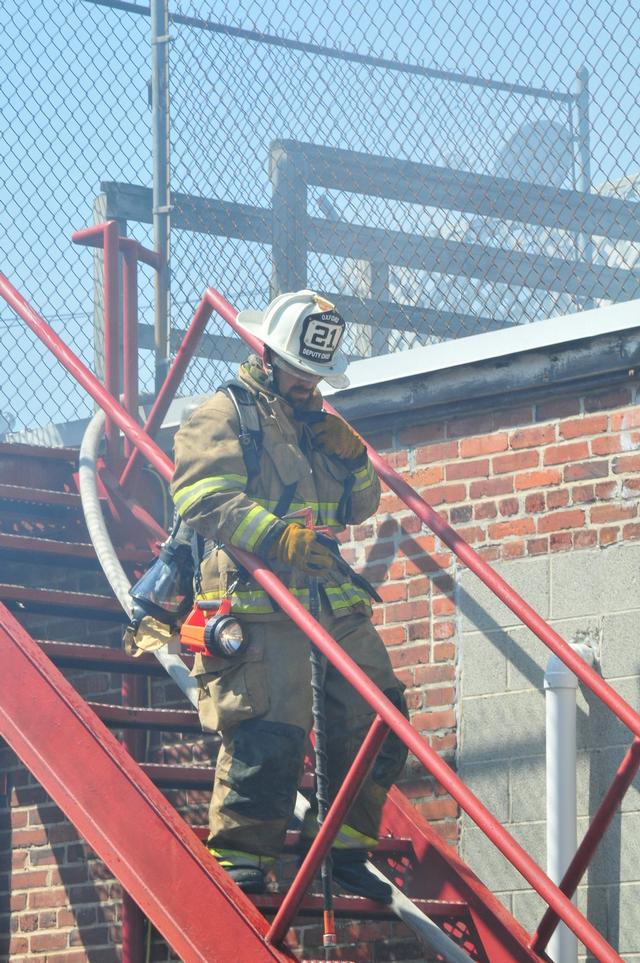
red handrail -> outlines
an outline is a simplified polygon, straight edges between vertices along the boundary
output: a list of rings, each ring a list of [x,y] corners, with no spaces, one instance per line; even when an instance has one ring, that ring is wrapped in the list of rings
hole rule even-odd
[[[560,890],[571,898],[613,815],[616,807],[629,787],[640,764],[640,717],[538,614],[527,602],[523,599],[445,522],[365,440],[370,459],[380,477],[414,512],[516,615],[527,626],[632,730],[636,738],[595,816],[560,885]],[[262,356],[265,346],[237,323],[237,310],[215,289],[208,289],[205,296],[211,305],[247,343],[252,350]],[[531,942],[532,948],[539,952],[543,951],[560,917],[550,904]],[[324,409],[338,415],[334,408],[325,401]]]
[[[569,898],[573,896],[591,860],[623,797],[631,785],[640,765],[640,739],[635,739],[621,762],[611,785],[606,793],[560,883],[560,888]],[[548,907],[530,943],[531,948],[537,952],[543,952],[558,923],[558,915]]]
[[[415,731],[407,720],[325,630],[291,594],[277,577],[254,555],[233,547],[232,553],[366,701],[374,711],[406,745],[547,903],[602,963],[623,963],[621,958],[595,929],[440,757]],[[0,272],[0,293],[102,407],[168,482],[174,473],[172,463],[78,359],[61,341],[46,322],[28,304]],[[401,498],[405,485],[417,506],[429,516],[433,514],[443,532],[449,530],[449,545],[455,552],[460,543],[467,548],[471,560],[475,554],[400,477],[395,481],[395,473],[386,465],[388,476]],[[233,312],[233,320],[226,318],[235,327],[236,311],[219,293],[209,289],[204,296],[216,311]],[[518,601],[528,612],[534,612],[486,564],[481,562],[504,587],[512,598],[512,610]],[[622,703],[640,727],[640,720],[630,707]],[[558,637],[561,644],[559,655],[566,644]],[[260,351],[258,343],[250,345]]]
[[[166,478],[170,478],[173,471],[173,463],[151,440],[133,418],[129,415],[86,366],[64,343],[42,316],[38,314],[9,281],[4,274],[0,271],[0,294],[55,356],[130,440],[158,470]]]
[[[213,309],[204,298],[199,305],[189,326],[144,425],[144,429],[152,438],[160,427],[182,378],[204,331]],[[135,474],[136,468],[140,453],[138,449],[134,448],[119,480],[120,485],[126,490]]]

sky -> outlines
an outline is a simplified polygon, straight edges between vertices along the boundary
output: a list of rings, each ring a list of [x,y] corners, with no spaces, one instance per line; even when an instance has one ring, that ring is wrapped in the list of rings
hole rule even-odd
[[[0,164],[0,268],[91,364],[92,360],[92,254],[70,244],[71,231],[92,221],[92,202],[103,179],[151,186],[151,116],[146,99],[149,75],[149,18],[97,7],[86,0],[5,0],[0,7],[0,137],[5,149]],[[567,109],[563,104],[351,64],[173,25],[172,52],[172,189],[264,207],[270,206],[269,141],[281,136],[490,174],[500,172],[508,143],[528,125],[567,125]],[[483,78],[571,92],[578,68],[586,64],[590,74],[592,179],[595,186],[638,173],[640,151],[639,0],[537,0],[531,3],[511,0],[362,3],[331,0],[327,3],[241,0],[231,3],[172,0],[169,9],[243,28]],[[238,303],[267,298],[271,252],[265,247],[173,233],[173,314],[177,325],[186,323],[204,287],[213,282]],[[87,403],[6,309],[1,307],[0,410],[19,409],[19,420],[26,424],[87,413]],[[341,217],[371,223],[385,215],[378,207],[338,195],[332,200]],[[140,312],[151,321],[151,284],[143,283]],[[149,229],[130,225],[137,239],[150,244]],[[195,368],[189,376],[195,386],[200,373]]]

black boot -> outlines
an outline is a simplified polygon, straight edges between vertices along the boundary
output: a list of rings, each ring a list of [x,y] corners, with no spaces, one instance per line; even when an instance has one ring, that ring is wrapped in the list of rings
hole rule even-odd
[[[209,851],[217,860],[220,865],[243,891],[248,894],[263,894],[266,890],[265,872],[263,867],[265,862],[272,863],[273,861],[260,856],[233,850],[217,849],[208,846]]]
[[[349,893],[371,899],[389,906],[392,900],[392,890],[390,885],[377,877],[366,866],[368,852],[367,848],[334,848],[330,851],[332,863],[332,877],[337,885]],[[301,864],[308,852],[313,840],[309,835],[302,834],[298,846],[299,860]]]
[[[391,886],[372,873],[366,865],[368,852],[360,849],[332,849],[331,853],[332,861],[332,873],[333,879],[337,885],[348,893],[367,898],[386,905],[390,904],[392,900],[392,891]]]

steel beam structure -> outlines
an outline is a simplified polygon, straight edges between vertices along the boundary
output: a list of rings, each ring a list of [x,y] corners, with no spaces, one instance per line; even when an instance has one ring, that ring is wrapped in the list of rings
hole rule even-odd
[[[294,961],[292,954],[264,943],[268,923],[213,859],[192,831],[129,755],[4,606],[0,605],[0,647],[4,672],[0,673],[0,734],[104,862],[184,963],[229,963],[230,959],[261,963]]]

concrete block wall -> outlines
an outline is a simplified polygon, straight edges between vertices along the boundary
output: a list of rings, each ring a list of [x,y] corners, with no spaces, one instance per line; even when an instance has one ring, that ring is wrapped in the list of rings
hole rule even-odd
[[[544,868],[546,860],[545,733],[543,678],[549,652],[504,606],[479,591],[471,573],[463,572],[457,585],[460,614],[460,769],[462,777]],[[606,550],[588,551],[498,563],[497,569],[511,584],[515,584],[565,639],[592,645],[598,671],[634,708],[640,706],[640,599],[637,594],[640,569],[640,545],[627,542]],[[579,891],[578,904],[627,960],[640,960],[637,907],[640,903],[640,778],[636,780],[622,803],[622,815],[615,818]],[[631,741],[629,732],[589,691],[582,687],[578,695],[578,835],[580,839]],[[462,853],[527,928],[533,930],[542,915],[543,904],[503,859],[493,852],[477,828],[465,816],[462,827]]]
[[[505,408],[504,400],[470,417],[433,420],[403,428],[401,413],[396,429],[366,436],[407,480],[568,640],[588,641],[596,650],[598,669],[633,706],[639,709],[640,558],[638,496],[640,489],[640,417],[634,373],[625,384],[556,395],[548,389],[542,399]],[[394,494],[386,491],[376,518],[351,530],[350,556],[380,588],[385,604],[374,615],[397,672],[406,684],[413,724],[460,773],[473,790],[544,867],[545,859],[544,706],[542,679],[549,652],[440,541],[427,532]],[[627,959],[639,960],[640,800],[634,788],[593,865],[578,898],[592,920]],[[461,854],[528,928],[534,929],[541,915],[541,902],[453,802],[410,763],[402,787],[446,840],[459,845]],[[581,694],[578,777],[581,833],[632,738],[590,695]]]

